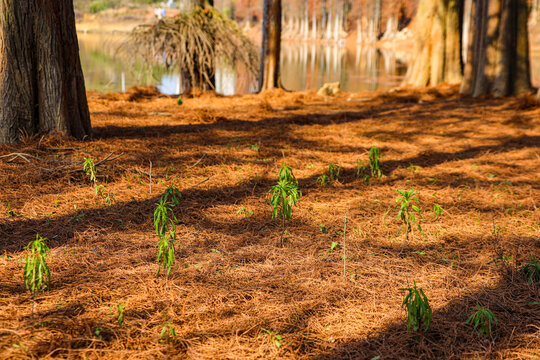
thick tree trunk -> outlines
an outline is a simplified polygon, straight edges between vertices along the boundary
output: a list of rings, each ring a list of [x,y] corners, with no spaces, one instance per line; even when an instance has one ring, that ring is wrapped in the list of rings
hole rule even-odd
[[[81,139],[92,134],[83,75],[81,69],[72,0],[0,0],[0,143],[12,143],[18,141],[21,132],[31,134],[58,131]]]
[[[265,90],[277,88],[281,87],[280,70],[281,36],[281,31],[282,7],[281,0],[264,0],[262,38],[262,43],[261,62],[259,76],[259,92]]]
[[[404,84],[419,87],[434,86],[444,82],[453,83],[459,83],[462,78],[461,39],[461,0],[421,0],[419,4],[416,19],[416,40],[415,61],[408,71]]]
[[[464,77],[461,90],[462,94],[474,96],[489,94],[496,96],[504,96],[531,91],[528,34],[527,20],[528,16],[527,0],[473,0],[468,11],[471,15],[471,32],[469,36],[470,40]]]

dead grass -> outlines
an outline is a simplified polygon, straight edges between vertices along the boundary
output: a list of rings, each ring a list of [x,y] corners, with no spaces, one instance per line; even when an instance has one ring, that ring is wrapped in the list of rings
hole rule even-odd
[[[515,269],[530,254],[540,255],[540,110],[515,99],[459,99],[453,87],[420,91],[401,90],[395,94],[342,94],[327,100],[310,93],[275,92],[238,97],[193,97],[177,107],[175,99],[140,90],[114,95],[88,93],[95,135],[92,140],[81,142],[56,136],[29,139],[16,146],[0,146],[0,156],[16,152],[31,156],[0,158],[0,247],[1,255],[0,300],[0,358],[146,359],[151,358],[226,359],[384,359],[451,358],[532,359],[540,354],[540,289],[523,281]],[[156,237],[149,219],[160,193],[170,184],[178,184],[184,196],[177,212],[181,246],[177,250],[177,265],[170,278],[156,277]],[[304,195],[293,215],[284,247],[279,245],[280,225],[272,220],[266,195],[282,162],[293,167]],[[23,248],[38,232],[49,239],[52,289],[32,300],[22,283]],[[425,290],[435,314],[431,330],[419,338],[407,333],[400,289],[414,281]],[[403,237],[395,220],[396,189],[413,187],[421,194],[424,236],[416,232],[403,254],[399,255]],[[99,181],[117,196],[111,206],[95,195],[89,180],[76,170],[86,155],[97,159],[124,152],[122,157],[98,167]],[[492,309],[500,322],[492,338],[476,335],[464,322],[477,302]],[[384,178],[366,183],[355,175],[357,160],[367,161],[367,152],[373,144],[381,148]],[[339,182],[320,188],[315,181],[331,162],[343,167]],[[334,240],[343,245],[343,222],[348,211],[345,275],[341,248],[322,258]],[[158,334],[167,322],[175,327],[178,337],[162,342]],[[117,326],[116,304],[125,303],[125,325]],[[277,348],[263,328],[282,335],[282,346]],[[439,221],[429,212],[437,202],[446,210]],[[248,219],[236,212],[243,206],[254,212]],[[149,163],[153,162],[151,195],[149,184]],[[318,224],[324,224],[330,231],[322,233]]]

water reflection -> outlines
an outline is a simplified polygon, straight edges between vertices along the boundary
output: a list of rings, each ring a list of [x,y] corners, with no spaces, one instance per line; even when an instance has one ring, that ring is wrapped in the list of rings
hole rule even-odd
[[[303,42],[301,43],[285,42],[282,48],[282,81],[285,88],[298,91],[309,89],[319,89],[324,83],[340,82],[340,87],[348,92],[384,90],[400,85],[411,57],[407,52],[369,47],[346,48],[338,45],[323,45]],[[123,59],[117,51],[125,39],[121,35],[79,34],[80,55],[87,89],[108,92],[114,91],[118,92],[135,85],[156,85],[164,94],[177,94],[182,91],[178,71],[168,71],[163,67],[154,67],[149,70],[140,64],[131,64]],[[228,95],[254,92],[256,84],[245,77],[243,71],[236,71],[229,66],[224,65],[217,68],[215,79],[217,92]],[[540,68],[533,55],[532,67],[534,84],[538,84],[540,79]]]

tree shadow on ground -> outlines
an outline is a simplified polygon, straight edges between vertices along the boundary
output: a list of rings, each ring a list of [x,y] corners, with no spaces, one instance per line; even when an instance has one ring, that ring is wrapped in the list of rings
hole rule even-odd
[[[505,271],[500,280],[492,286],[479,289],[472,289],[466,296],[452,299],[444,307],[433,309],[433,318],[430,329],[425,334],[419,335],[406,331],[406,315],[387,324],[380,330],[368,336],[355,339],[354,336],[333,348],[308,358],[312,360],[345,359],[417,359],[482,358],[522,358],[539,356],[540,334],[540,321],[537,317],[537,302],[540,297],[540,287],[528,284],[521,274],[511,271]],[[478,304],[488,308],[497,316],[498,324],[491,336],[480,335],[469,325],[464,323]],[[519,352],[511,350],[520,344]],[[429,298],[429,289],[424,288],[425,293]]]

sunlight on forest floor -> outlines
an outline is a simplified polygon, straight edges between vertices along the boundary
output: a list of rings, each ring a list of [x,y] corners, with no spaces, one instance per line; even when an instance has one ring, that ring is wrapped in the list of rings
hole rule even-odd
[[[32,156],[0,158],[3,191],[0,195],[0,295],[0,358],[63,358],[320,359],[498,358],[503,359],[533,358],[540,354],[540,287],[528,284],[516,270],[531,254],[540,256],[540,106],[531,98],[461,99],[453,86],[419,91],[401,90],[390,93],[343,93],[327,99],[310,92],[292,93],[281,91],[234,97],[219,97],[207,92],[176,106],[176,98],[158,94],[150,88],[134,88],[124,94],[88,92],[95,138],[82,142],[57,136],[27,139],[22,145],[0,147],[0,156],[18,152]],[[159,197],[167,185],[178,185],[183,197],[177,211],[179,243],[176,265],[168,279],[156,275],[156,236],[151,217]],[[294,210],[284,244],[280,244],[280,222],[271,220],[268,192],[284,162],[293,168],[303,194]],[[37,233],[49,239],[52,289],[31,300],[22,280],[23,248]],[[402,289],[414,283],[423,288],[433,309],[433,323],[424,338],[407,332]],[[394,209],[397,190],[413,188],[420,193],[423,235],[416,231],[401,255],[403,237]],[[114,198],[110,206],[94,192],[91,182],[80,170],[84,157],[102,160],[111,153],[124,155],[97,168],[98,180]],[[491,309],[499,320],[492,337],[477,335],[465,321],[477,303]],[[368,150],[374,145],[381,149],[383,177],[366,182],[357,173],[358,160],[368,164]],[[341,166],[340,180],[322,188],[316,181],[332,162]],[[169,323],[178,336],[160,341],[160,331]],[[125,304],[125,322],[121,328],[116,319],[116,304]],[[434,204],[441,204],[445,212],[437,220],[432,212]],[[344,242],[343,228],[346,212],[349,218]],[[328,251],[334,241],[342,247]],[[283,337],[277,347],[275,333]]]

